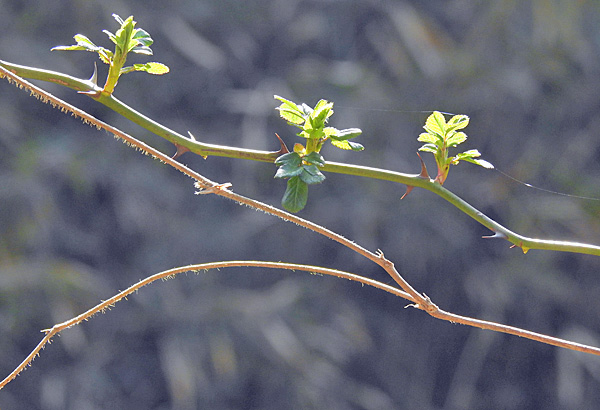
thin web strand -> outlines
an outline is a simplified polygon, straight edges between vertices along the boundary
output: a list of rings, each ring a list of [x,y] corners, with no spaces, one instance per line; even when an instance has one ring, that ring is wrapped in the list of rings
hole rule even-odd
[[[527,187],[540,191],[551,194],[563,196],[578,199],[594,201],[600,201],[600,198],[594,197],[583,196],[565,193],[551,190],[532,185],[532,184],[519,180],[504,172],[495,167],[494,169],[505,177],[513,181],[526,186]]]

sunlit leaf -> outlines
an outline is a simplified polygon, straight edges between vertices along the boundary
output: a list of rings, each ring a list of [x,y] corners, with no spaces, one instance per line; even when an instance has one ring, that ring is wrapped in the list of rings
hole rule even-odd
[[[103,30],[103,31],[109,38],[113,43],[117,44],[116,35],[111,32],[107,30]]]
[[[305,119],[300,111],[295,110],[287,108],[283,108],[283,104],[282,106],[277,108],[279,112],[281,117],[287,121],[295,125],[299,125],[304,123]]]
[[[469,157],[473,158],[481,156],[480,152],[476,149],[472,149],[459,154],[458,155],[458,156],[462,156]]]
[[[114,13],[113,12],[112,17],[121,25],[125,24],[124,23],[124,22],[120,16]],[[129,17],[132,18],[132,16]]]
[[[424,127],[426,131],[433,135],[438,135],[441,139],[445,133],[446,124],[444,116],[439,111],[434,111],[427,119]]]
[[[308,116],[309,115],[313,112],[313,109],[311,107],[304,103],[302,103],[300,107],[299,107],[302,112],[306,115]]]
[[[155,62],[151,62],[143,64],[134,64],[131,70],[126,72],[133,71],[143,71],[152,74],[157,75],[161,75],[165,74],[169,72],[169,67],[163,64]],[[121,70],[122,74],[125,72],[123,70],[130,67],[126,67]]]
[[[469,122],[469,117],[465,115],[454,115],[448,122],[446,127],[446,131],[452,131],[460,129],[463,129],[468,126]]]
[[[494,165],[490,162],[489,162],[484,159],[465,159],[465,161],[473,163],[488,169],[494,169]]]
[[[320,100],[315,107],[314,111],[310,115],[311,124],[313,128],[322,128],[324,125],[328,117],[330,117],[333,113],[333,103],[328,102],[325,100]]]
[[[335,138],[336,135],[340,132],[337,128],[333,127],[326,127],[322,129],[326,137],[330,138],[331,137]]]
[[[289,100],[277,95],[274,95],[274,98],[278,100],[283,103],[280,107],[281,108],[285,106],[288,106],[296,111],[301,111],[300,109],[293,101]]]
[[[438,151],[437,145],[429,143],[427,144],[425,144],[418,149],[420,151],[430,152],[436,154]]]
[[[350,129],[339,130],[335,135],[331,135],[331,138],[339,141],[351,139],[356,137],[362,134],[362,130],[361,130],[357,128],[348,128]]]
[[[429,133],[421,133],[417,139],[419,142],[423,142],[436,144],[436,143],[441,140],[437,137]]]
[[[57,50],[61,51],[68,50],[82,50],[96,52],[100,48],[96,45],[84,35],[80,34],[76,34],[73,38],[76,40],[77,44],[69,46],[57,46],[52,48],[51,51]]]
[[[448,138],[447,142],[447,146],[450,147],[455,147],[466,140],[467,139],[467,135],[463,132],[457,132],[449,138]]]
[[[340,141],[338,140],[332,139],[330,140],[331,144],[340,149],[345,150],[351,150],[352,148],[349,143],[349,141],[345,140]]]
[[[150,47],[144,46],[133,46],[135,47],[130,47],[130,49],[129,51],[139,54],[148,55],[153,55],[153,52]]]

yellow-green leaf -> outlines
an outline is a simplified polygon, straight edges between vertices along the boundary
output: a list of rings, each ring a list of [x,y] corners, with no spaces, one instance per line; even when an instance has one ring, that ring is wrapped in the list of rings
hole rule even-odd
[[[417,139],[419,142],[434,143],[434,144],[440,139],[435,136],[429,133],[421,133]]]
[[[446,124],[444,116],[439,111],[434,111],[427,119],[424,127],[426,131],[427,131],[431,134],[436,135],[443,137],[445,133],[446,129]]]
[[[454,133],[447,141],[447,145],[450,147],[454,147],[465,141],[467,139],[467,135],[463,132],[457,132],[459,133]]]

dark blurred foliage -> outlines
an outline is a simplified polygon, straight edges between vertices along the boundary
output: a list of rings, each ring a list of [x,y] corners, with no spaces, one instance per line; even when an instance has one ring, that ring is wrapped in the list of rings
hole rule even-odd
[[[71,44],[73,34],[84,33],[101,46],[110,44],[101,29],[117,30],[110,13],[134,17],[155,39],[153,59],[170,65],[171,73],[160,78],[136,72],[123,77],[115,95],[150,117],[183,133],[190,129],[202,141],[258,149],[277,149],[276,132],[293,145],[295,131],[278,118],[273,93],[312,104],[322,97],[336,102],[332,126],[363,128],[364,153],[323,151],[326,159],[417,173],[417,135],[429,109],[470,115],[466,148],[476,148],[501,170],[542,188],[600,198],[600,2],[589,0],[464,1],[239,0],[173,1],[58,1],[0,0],[0,59],[90,77],[96,57],[86,52],[49,52],[52,46]],[[283,408],[370,409],[597,408],[600,403],[600,359],[516,338],[434,320],[391,295],[346,281],[300,273],[233,269],[183,276],[149,286],[105,314],[65,332],[46,348],[33,366],[0,392],[1,409],[279,409]],[[293,225],[212,196],[195,196],[191,180],[3,82],[0,86],[0,368],[4,378],[41,340],[40,330],[72,317],[146,276],[174,266],[229,259],[283,260],[343,269],[391,283],[379,268],[332,242]],[[480,239],[488,231],[433,194],[417,189],[402,202],[403,185],[330,174],[323,185],[311,186],[309,204],[301,214],[373,250],[381,248],[410,282],[446,310],[600,346],[600,261],[589,256],[509,249],[506,241]],[[501,223],[524,235],[600,243],[600,202],[547,194],[518,184],[493,171],[462,163],[451,170],[446,187]],[[182,161],[215,181],[232,183],[235,191],[278,206],[285,184],[272,178],[276,167],[263,163],[185,154]],[[170,154],[175,148],[86,98],[54,85],[42,84],[46,89]]]

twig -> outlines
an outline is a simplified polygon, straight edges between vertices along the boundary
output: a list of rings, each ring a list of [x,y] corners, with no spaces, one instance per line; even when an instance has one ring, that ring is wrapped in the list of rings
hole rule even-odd
[[[46,334],[43,338],[28,356],[5,378],[0,383],[0,390],[29,366],[44,347],[57,334],[66,329],[88,320],[97,313],[104,313],[106,309],[113,307],[116,303],[149,284],[160,279],[170,279],[180,273],[193,271],[197,272],[230,267],[254,267],[278,269],[296,270],[329,275],[362,283],[410,300],[411,296],[398,289],[374,280],[347,272],[315,266],[277,262],[247,261],[221,261],[180,267],[157,273],[142,280],[79,315],[69,320],[55,325],[51,328],[42,330]]]

